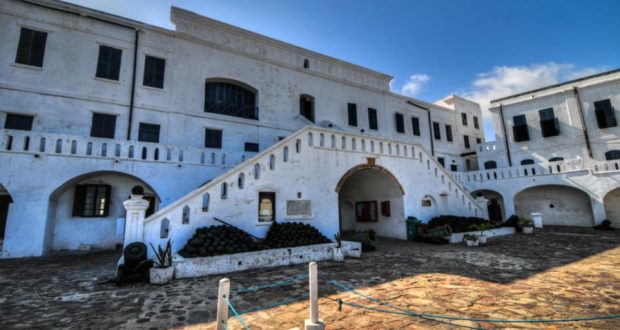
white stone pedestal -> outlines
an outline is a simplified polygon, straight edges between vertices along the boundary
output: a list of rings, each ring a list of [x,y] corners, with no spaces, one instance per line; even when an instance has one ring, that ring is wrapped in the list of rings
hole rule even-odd
[[[531,213],[531,216],[533,224],[535,228],[543,228],[542,215],[542,213],[534,212],[535,213]]]
[[[475,198],[475,202],[482,210],[482,214],[479,214],[478,217],[488,220],[489,220],[488,207],[489,201],[487,198],[480,196]]]
[[[145,213],[149,206],[149,201],[143,199],[143,195],[138,195],[132,194],[129,200],[126,200],[123,204],[126,210],[126,215],[124,237],[124,247],[133,242],[144,242],[144,225]]]

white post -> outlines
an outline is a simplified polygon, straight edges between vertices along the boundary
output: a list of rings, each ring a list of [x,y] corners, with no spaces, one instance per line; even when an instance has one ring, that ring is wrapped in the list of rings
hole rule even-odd
[[[217,312],[217,330],[225,330],[227,326],[228,316],[228,305],[226,299],[229,299],[230,284],[230,280],[228,278],[224,278],[219,281],[218,297]]]
[[[480,196],[478,197],[476,197],[475,200],[476,204],[482,209],[482,214],[479,215],[479,217],[484,219],[489,220],[488,208],[489,200],[484,197]]]
[[[542,213],[534,212],[532,214],[531,212],[532,222],[535,228],[543,228]]]
[[[309,290],[310,312],[310,319],[305,320],[305,330],[324,330],[325,326],[323,322],[319,319],[318,302],[318,284],[317,263],[312,261],[309,265]]]
[[[145,213],[149,206],[149,201],[142,198],[143,194],[132,194],[129,200],[126,200],[123,204],[126,210],[125,230],[124,241],[124,247],[133,242],[144,242],[144,225]]]

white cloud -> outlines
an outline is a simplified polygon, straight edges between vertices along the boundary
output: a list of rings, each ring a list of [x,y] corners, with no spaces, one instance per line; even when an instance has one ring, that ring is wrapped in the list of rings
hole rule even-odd
[[[400,91],[403,95],[414,97],[421,91],[424,85],[430,81],[430,77],[425,74],[414,74],[409,77],[407,81],[402,87]]]

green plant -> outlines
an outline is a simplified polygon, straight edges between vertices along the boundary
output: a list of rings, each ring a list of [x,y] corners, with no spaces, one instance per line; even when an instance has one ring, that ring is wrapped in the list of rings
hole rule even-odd
[[[466,241],[476,241],[479,239],[475,236],[470,234],[466,234],[463,236],[463,240]]]
[[[524,227],[532,227],[533,225],[531,220],[527,218],[521,217],[520,216],[518,222],[519,226]]]
[[[341,248],[342,244],[341,236],[340,233],[338,233],[334,235],[335,240],[337,245],[336,244],[336,248]]]
[[[149,243],[155,254],[156,259],[154,262],[157,268],[167,268],[172,266],[172,253],[171,240],[168,240],[165,249],[162,249],[160,244],[156,250],[152,243]]]
[[[486,222],[482,223],[469,225],[469,229],[473,229],[473,230],[482,232],[493,228],[493,225],[489,222]]]

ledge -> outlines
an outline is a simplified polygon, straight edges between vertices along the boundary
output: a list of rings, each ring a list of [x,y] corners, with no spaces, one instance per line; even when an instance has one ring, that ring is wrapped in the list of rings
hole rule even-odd
[[[501,236],[511,235],[515,233],[515,227],[502,227],[500,228],[491,229],[483,232],[487,239],[489,238]],[[471,235],[479,235],[481,231],[471,231],[467,232],[459,233],[454,233],[451,235],[446,237],[452,245],[453,244],[458,243],[462,243],[464,235],[468,234]]]

